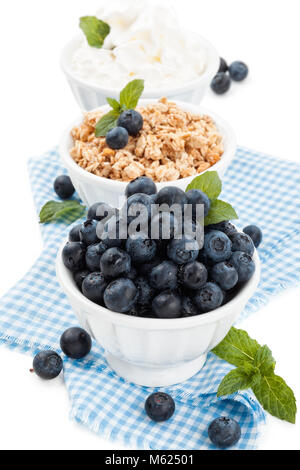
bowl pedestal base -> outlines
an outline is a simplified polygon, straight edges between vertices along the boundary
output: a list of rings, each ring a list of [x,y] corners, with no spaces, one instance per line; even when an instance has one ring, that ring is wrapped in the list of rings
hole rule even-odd
[[[159,367],[153,368],[143,365],[139,366],[120,359],[106,352],[106,358],[109,365],[118,375],[125,379],[138,385],[150,387],[161,387],[174,385],[183,382],[191,377],[201,370],[205,363],[207,355],[205,354],[192,361],[188,361],[178,366]]]

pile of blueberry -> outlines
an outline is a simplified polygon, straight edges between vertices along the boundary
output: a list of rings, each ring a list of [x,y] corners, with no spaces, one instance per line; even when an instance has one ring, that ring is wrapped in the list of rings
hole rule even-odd
[[[141,177],[128,184],[126,191],[126,202],[120,211],[100,202],[90,207],[86,221],[73,227],[69,235],[69,239],[62,252],[62,258],[65,265],[73,274],[75,282],[82,293],[88,299],[113,311],[134,316],[168,319],[193,316],[211,311],[226,303],[233,298],[244,283],[251,278],[255,270],[255,264],[252,258],[255,246],[260,244],[262,236],[260,229],[255,226],[249,226],[241,233],[228,221],[205,227],[204,240],[200,247],[197,239],[187,232],[185,223],[181,238],[174,238],[177,219],[170,211],[162,210],[154,215],[151,209],[153,204],[169,207],[175,204],[182,208],[189,203],[192,207],[192,215],[196,215],[196,207],[201,204],[204,208],[204,216],[210,211],[210,201],[205,193],[196,189],[185,192],[174,186],[166,186],[158,192],[155,183],[147,177]],[[142,207],[143,221],[142,226],[157,228],[156,236],[152,237],[152,232],[146,236],[143,228],[133,236],[124,233],[124,216],[127,224],[135,221],[131,209],[137,204]],[[170,227],[170,239],[164,239],[164,226]],[[193,217],[192,226],[197,227],[198,221]]]
[[[236,82],[240,82],[244,80],[248,75],[249,70],[247,65],[244,62],[238,61],[233,62],[229,67],[226,61],[222,58],[220,58],[220,66],[217,75],[213,79],[211,83],[211,87],[213,91],[217,94],[222,94],[226,93],[229,89],[231,85],[232,80]]]
[[[116,150],[124,148],[128,144],[129,136],[135,136],[139,133],[143,126],[143,118],[141,114],[135,110],[131,109],[122,112],[119,117],[117,122],[117,126],[110,130],[106,135],[106,144],[112,149]]]

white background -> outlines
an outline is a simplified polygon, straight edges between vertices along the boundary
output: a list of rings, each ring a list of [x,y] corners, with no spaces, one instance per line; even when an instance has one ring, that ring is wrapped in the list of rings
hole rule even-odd
[[[78,109],[59,66],[59,57],[62,46],[78,31],[78,17],[94,13],[101,0],[52,0],[48,2],[37,0],[2,1],[0,34],[1,56],[0,116],[1,122],[0,185],[1,223],[0,240],[1,251],[0,295],[4,294],[29,268],[39,254],[42,246],[28,181],[26,161],[29,156],[38,155],[58,143],[62,131],[78,113]],[[226,96],[216,97],[211,91],[202,103],[228,120],[235,130],[240,144],[291,160],[299,160],[299,140],[300,69],[299,50],[300,39],[299,18],[299,2],[295,0],[179,0],[173,2],[184,26],[200,33],[213,42],[221,54],[230,61],[239,59],[249,63],[250,75],[245,83],[235,84]],[[0,350],[1,373],[0,396],[0,445],[2,449],[121,449],[117,444],[111,444],[70,421],[68,397],[61,378],[46,384],[29,373],[31,358],[2,348]],[[299,358],[300,296],[299,289],[293,289],[271,301],[267,306],[243,323],[243,327],[261,343],[268,344],[277,360],[277,373],[282,375],[300,399]],[[259,449],[300,449],[300,425],[290,425],[269,417],[268,424],[263,429]]]

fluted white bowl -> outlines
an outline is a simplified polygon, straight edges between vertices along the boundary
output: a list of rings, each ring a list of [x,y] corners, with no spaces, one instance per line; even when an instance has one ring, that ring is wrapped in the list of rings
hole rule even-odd
[[[66,295],[80,323],[104,349],[108,363],[115,372],[122,377],[137,384],[151,387],[166,386],[182,382],[195,374],[203,367],[208,352],[222,341],[254,292],[258,284],[260,276],[260,264],[257,252],[253,253],[256,267],[253,277],[245,284],[241,290],[230,302],[211,312],[191,317],[174,319],[162,319],[135,317],[113,312],[92,302],[81,294],[74,281],[72,274],[64,265],[62,259],[63,244],[57,255],[56,266],[57,277],[62,289]]]
[[[74,144],[71,132],[72,127],[82,124],[83,118],[81,115],[70,125],[64,133],[60,142],[59,151],[63,164],[67,169],[76,190],[83,202],[88,206],[100,201],[106,202],[114,207],[120,207],[128,183],[114,180],[95,175],[81,168],[73,159],[70,154],[70,150]],[[219,162],[214,165],[205,171],[217,171],[220,177],[222,178],[234,155],[237,147],[235,135],[230,125],[224,120],[213,112],[205,108],[180,101],[175,101],[180,107],[186,111],[194,113],[207,114],[215,121],[218,130],[223,137],[224,147],[224,152]],[[190,177],[178,179],[176,181],[157,183],[158,190],[165,186],[172,185],[185,190],[188,184],[194,179],[195,175]],[[156,100],[140,100],[139,104],[143,106],[157,101]],[[109,106],[104,106],[100,108],[105,111],[109,110]]]

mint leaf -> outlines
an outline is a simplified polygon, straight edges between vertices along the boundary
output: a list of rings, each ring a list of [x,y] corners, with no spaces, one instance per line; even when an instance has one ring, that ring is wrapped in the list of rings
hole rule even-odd
[[[228,203],[218,199],[211,201],[211,205],[210,210],[208,214],[205,218],[204,223],[205,226],[212,224],[214,224],[225,221],[230,220],[238,219],[238,214],[237,216],[236,212],[232,206]]]
[[[137,79],[128,83],[122,91],[121,90],[120,97],[120,105],[126,109],[135,109],[141,96],[144,90],[144,80],[138,79]]]
[[[227,335],[219,345],[214,348],[212,352],[222,359],[238,367],[242,367],[245,366],[245,362],[249,362],[253,365],[254,358],[260,346],[255,340],[251,338],[246,331],[232,327]]]
[[[95,136],[98,137],[105,137],[108,131],[115,127],[116,126],[119,115],[119,113],[113,110],[103,116],[97,123],[95,127]]]
[[[81,205],[79,201],[75,200],[70,200],[61,202],[55,201],[50,201],[45,204],[42,208],[39,215],[40,219],[40,223],[45,223],[50,222],[61,219],[66,219],[70,222],[82,216],[85,210],[85,206]]]
[[[106,23],[94,16],[86,16],[80,18],[80,27],[85,35],[89,45],[93,47],[100,48],[103,46],[104,41],[106,37],[110,32],[110,26]]]
[[[218,398],[220,396],[229,395],[237,392],[240,390],[248,389],[259,380],[259,373],[257,369],[253,366],[249,367],[249,363],[246,367],[239,367],[233,370],[226,375],[221,382],[218,389],[217,394]]]
[[[216,171],[209,171],[211,172],[206,172],[194,178],[192,182],[186,187],[186,192],[192,189],[196,189],[200,190],[206,194],[211,200],[217,199],[221,192],[222,188],[222,183]]]
[[[119,113],[121,112],[122,108],[120,104],[116,99],[112,98],[106,98],[106,99],[108,103],[114,111],[118,112]]]
[[[252,387],[254,394],[265,410],[274,416],[291,423],[295,423],[295,418],[297,410],[295,397],[293,391],[288,386],[282,378],[272,373],[267,376],[262,376],[258,383]]]
[[[254,359],[253,365],[259,369],[262,375],[269,375],[269,374],[274,372],[275,367],[276,363],[272,355],[272,353],[268,346],[264,345],[264,346],[260,347],[256,353]]]

